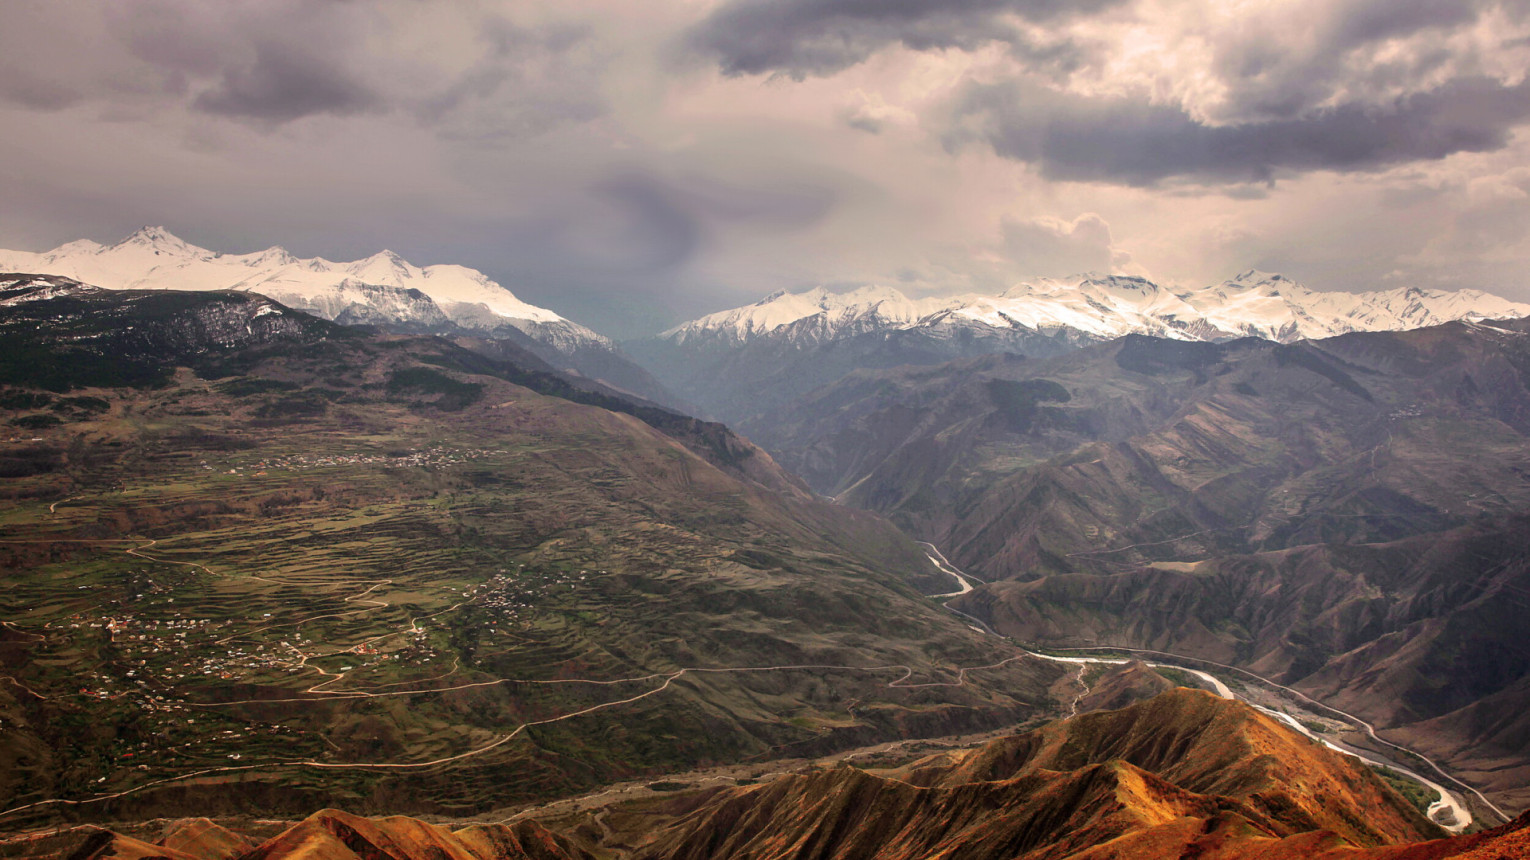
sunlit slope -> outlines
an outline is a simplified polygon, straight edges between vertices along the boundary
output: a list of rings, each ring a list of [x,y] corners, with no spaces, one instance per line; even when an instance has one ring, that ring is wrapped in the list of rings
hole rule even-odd
[[[657,834],[639,856],[685,858],[720,857],[750,858],[821,857],[941,858],[1114,856],[1140,858],[1177,858],[1216,847],[1260,849],[1289,839],[1308,849],[1412,843],[1440,834],[1363,766],[1311,743],[1246,706],[1196,691],[1179,689],[1119,711],[1088,714],[958,754],[945,754],[896,771],[868,772],[850,766],[779,778],[768,785],[721,790]],[[1217,856],[1258,856],[1236,851]],[[1290,850],[1273,856],[1304,856]]]

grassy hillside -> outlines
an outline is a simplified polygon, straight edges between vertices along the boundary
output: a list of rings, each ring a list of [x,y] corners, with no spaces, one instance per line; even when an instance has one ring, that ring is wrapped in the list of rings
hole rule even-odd
[[[879,517],[815,501],[756,448],[722,428],[624,401],[565,379],[476,356],[439,339],[372,335],[318,323],[256,297],[213,293],[169,298],[162,314],[139,315],[142,295],[79,291],[7,307],[0,335],[42,359],[8,364],[0,381],[0,535],[0,801],[9,827],[58,815],[130,817],[253,809],[271,813],[342,804],[357,811],[470,812],[585,788],[619,776],[998,724],[1056,707],[1043,692],[1057,670],[1018,662],[957,676],[1008,656],[920,595],[949,585],[915,546]]]

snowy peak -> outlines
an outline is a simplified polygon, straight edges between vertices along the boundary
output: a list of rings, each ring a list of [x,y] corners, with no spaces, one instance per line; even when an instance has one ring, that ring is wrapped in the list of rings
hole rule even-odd
[[[119,245],[140,245],[158,247],[191,248],[190,244],[175,236],[162,226],[143,226],[117,244]]]
[[[1279,273],[1270,273],[1255,269],[1251,269],[1237,275],[1229,283],[1255,286],[1269,284],[1291,284],[1295,283]]]
[[[82,239],[67,243],[53,250],[50,254],[64,256],[99,253],[105,247],[89,239]]]
[[[352,276],[369,283],[391,283],[423,276],[423,270],[413,266],[391,250],[384,250],[372,256],[349,264],[345,268]]]
[[[912,300],[893,287],[867,286],[843,293],[835,293],[821,287],[798,293],[778,292],[747,306],[717,313],[672,328],[661,335],[678,343],[694,337],[718,337],[739,342],[762,336],[778,336],[794,339],[820,340],[867,329],[909,325],[949,304],[945,299]]]
[[[206,259],[217,255],[212,252],[189,243],[172,234],[162,226],[144,226],[111,248],[102,250],[122,250],[129,253],[135,251],[148,252],[157,256],[188,257]],[[58,254],[63,248],[55,249],[54,254]]]
[[[0,250],[0,270],[63,276],[109,289],[237,290],[261,293],[287,305],[333,320],[422,327],[448,325],[491,334],[508,326],[561,351],[590,346],[609,348],[611,341],[548,310],[527,303],[477,270],[455,265],[415,266],[390,249],[350,263],[336,263],[320,258],[299,259],[279,246],[248,254],[220,254],[183,241],[161,226],[148,226],[109,247],[82,239],[41,254]]]
[[[1103,340],[1136,333],[1181,340],[1221,340],[1250,336],[1285,342],[1363,331],[1412,329],[1455,320],[1497,319],[1530,316],[1530,306],[1474,290],[1450,291],[1410,288],[1362,293],[1315,292],[1282,275],[1250,269],[1220,284],[1175,292],[1143,278],[1086,274],[1064,279],[1044,278],[1015,284],[996,295],[970,295],[947,298],[910,299],[890,287],[866,287],[839,295],[820,288],[800,293],[776,293],[749,306],[715,313],[671,329],[660,336],[676,344],[709,340],[738,343],[763,338],[787,341],[820,341],[875,330],[922,330],[937,334],[955,327],[976,335],[1037,334],[1087,340]]]
[[[225,259],[231,262],[236,262],[254,269],[282,267],[296,264],[300,261],[280,246],[273,246],[265,250],[243,255],[225,255]]]

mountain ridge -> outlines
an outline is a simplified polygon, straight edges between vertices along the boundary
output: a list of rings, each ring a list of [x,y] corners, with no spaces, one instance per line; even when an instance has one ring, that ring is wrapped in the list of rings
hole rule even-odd
[[[858,858],[1056,858],[1089,856],[1146,858],[1200,856],[1210,847],[1232,850],[1224,856],[1296,857],[1317,845],[1352,851],[1436,840],[1441,833],[1362,765],[1311,743],[1250,706],[1178,687],[1119,710],[1079,715],[969,749],[934,754],[898,768],[870,769],[842,766],[781,776],[768,784],[723,788],[701,796],[673,822],[656,830],[635,853],[638,858],[783,857]]]
[[[1530,319],[1490,323],[1456,322],[1411,331],[1355,333],[1286,345],[1255,339],[1205,344],[1135,335],[1045,360],[997,354],[934,366],[858,372],[742,429],[818,491],[890,516],[985,582],[951,604],[1019,641],[1050,647],[1113,646],[1154,649],[1243,667],[1371,720],[1390,737],[1439,757],[1510,807],[1523,803],[1526,656],[1513,616],[1523,612],[1525,518],[1530,498]]]
[[[880,518],[816,499],[753,445],[725,428],[628,400],[549,370],[486,357],[443,338],[340,326],[244,291],[99,290],[54,276],[0,276],[0,479],[6,514],[0,635],[0,803],[6,829],[57,817],[296,814],[339,804],[360,812],[469,813],[711,762],[990,728],[1050,712],[1057,666],[1019,660],[922,596],[947,581],[914,543]]]
[[[674,392],[720,420],[744,428],[852,373],[911,365],[927,366],[1003,352],[1044,359],[1128,335],[1152,336],[1185,343],[1224,342],[1249,336],[1284,343],[1361,331],[1411,329],[1456,320],[1530,316],[1530,306],[1477,291],[1452,292],[1407,288],[1367,293],[1316,293],[1281,275],[1249,270],[1215,286],[1175,291],[1142,278],[1088,275],[1023,282],[996,294],[911,299],[891,287],[866,287],[838,294],[822,288],[796,293],[777,292],[753,304],[717,312],[676,326],[653,338],[626,342],[623,346]]]
[[[675,401],[652,377],[625,357],[613,341],[548,309],[527,303],[480,271],[451,263],[417,267],[389,249],[349,262],[334,262],[321,257],[299,258],[279,246],[243,254],[223,254],[186,242],[161,226],[149,226],[110,246],[80,239],[41,253],[0,249],[0,271],[34,273],[66,277],[104,289],[206,291],[225,290],[259,293],[294,309],[347,325],[371,325],[405,333],[462,335],[512,341],[560,368],[598,379],[647,399],[668,403]]]
[[[1530,304],[1516,303],[1479,290],[1444,291],[1409,287],[1367,292],[1317,292],[1281,275],[1250,269],[1220,283],[1194,289],[1171,290],[1144,278],[1087,273],[1067,278],[1044,278],[1018,283],[994,295],[972,294],[911,299],[893,287],[870,286],[839,294],[820,287],[799,293],[776,292],[752,304],[709,314],[672,327],[658,336],[679,343],[708,335],[741,341],[761,336],[801,340],[829,339],[876,328],[990,327],[997,330],[1026,328],[1042,332],[1071,329],[1086,337],[1108,339],[1134,333],[1184,340],[1220,340],[1251,336],[1284,342],[1362,331],[1414,328],[1465,318],[1497,319],[1530,315]]]
[[[1446,837],[1376,772],[1301,736],[1281,721],[1244,704],[1186,688],[1173,688],[1118,709],[1077,715],[984,741],[875,764],[823,759],[727,785],[677,784],[636,796],[616,790],[583,798],[588,803],[531,807],[501,821],[489,816],[425,821],[399,816],[368,818],[327,807],[295,821],[234,819],[227,829],[209,820],[128,823],[116,831],[83,827],[56,834],[35,833],[9,844],[8,856],[198,860],[358,860],[581,860],[610,857],[657,860],[818,858],[822,860],[980,860],[997,857],[1025,860],[1296,860],[1438,860],[1455,857],[1489,860],[1521,856],[1530,841],[1530,814],[1487,831]]]

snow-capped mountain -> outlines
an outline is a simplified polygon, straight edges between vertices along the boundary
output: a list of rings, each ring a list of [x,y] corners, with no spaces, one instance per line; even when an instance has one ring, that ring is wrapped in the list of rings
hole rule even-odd
[[[1285,342],[1363,331],[1412,329],[1457,320],[1530,316],[1530,306],[1476,291],[1402,289],[1364,293],[1315,292],[1281,276],[1251,270],[1223,283],[1198,289],[1170,289],[1141,278],[1089,275],[1022,282],[998,294],[912,299],[889,287],[869,287],[838,294],[822,289],[771,295],[754,304],[713,314],[679,325],[648,341],[627,345],[671,390],[750,433],[785,404],[857,370],[940,363],[1004,351],[1039,358],[1135,333],[1180,340],[1220,341],[1250,336]]]
[[[410,326],[426,330],[449,327],[492,335],[509,326],[564,353],[585,346],[611,347],[611,341],[548,310],[527,303],[477,270],[457,265],[414,266],[389,250],[353,262],[334,262],[320,258],[297,258],[278,246],[250,254],[222,254],[187,243],[160,227],[145,227],[117,244],[106,246],[82,239],[42,253],[0,250],[0,270],[59,275],[108,289],[235,290],[260,293],[289,306],[338,322]]]
[[[809,344],[859,335],[870,331],[921,330],[934,337],[961,331],[974,335],[1021,332],[1088,342],[1136,333],[1181,340],[1219,340],[1252,336],[1285,342],[1362,331],[1411,329],[1461,319],[1491,319],[1530,316],[1530,306],[1474,290],[1448,291],[1407,288],[1363,293],[1315,292],[1280,275],[1249,271],[1223,283],[1195,290],[1173,291],[1142,278],[1086,275],[1068,279],[1044,279],[1018,284],[995,296],[968,295],[946,298],[910,299],[891,287],[869,287],[837,295],[821,288],[799,293],[776,293],[751,305],[715,313],[672,328],[659,336],[678,346],[704,341],[736,344],[762,339]]]
[[[106,289],[231,290],[258,293],[290,307],[343,324],[365,324],[408,333],[427,333],[474,339],[492,353],[494,341],[510,341],[559,369],[577,373],[660,403],[676,402],[651,375],[622,354],[610,340],[551,311],[525,302],[481,272],[460,265],[415,266],[389,250],[359,260],[339,263],[320,258],[297,258],[279,246],[248,254],[222,254],[185,242],[161,227],[146,227],[112,246],[81,239],[42,253],[0,250],[0,271],[62,276]]]
[[[950,300],[936,299],[911,300],[895,289],[873,286],[838,294],[819,288],[800,293],[777,292],[751,305],[715,313],[665,331],[659,336],[679,343],[698,338],[711,338],[739,343],[762,337],[788,338],[817,341],[878,329],[908,327],[947,307]]]

